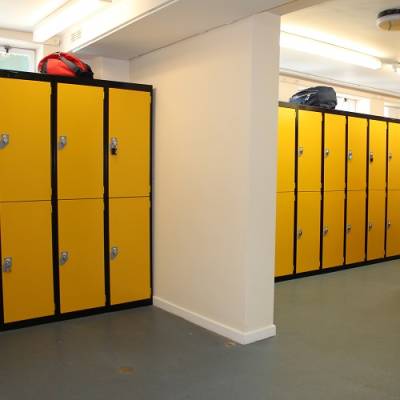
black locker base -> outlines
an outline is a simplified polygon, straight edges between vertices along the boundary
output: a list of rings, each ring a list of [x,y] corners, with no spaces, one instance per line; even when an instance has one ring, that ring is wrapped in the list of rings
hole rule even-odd
[[[33,326],[38,325],[69,320],[79,318],[119,311],[137,308],[147,306],[153,305],[153,299],[147,299],[133,302],[115,305],[108,306],[68,313],[44,317],[30,320],[26,320],[17,322],[9,323],[0,326],[0,331],[5,331],[24,328]]]
[[[275,277],[275,282],[280,282],[285,281],[302,278],[306,277],[320,275],[340,271],[352,269],[384,262],[386,262],[400,259],[400,254],[399,256],[395,256],[379,259],[352,264],[329,268],[325,269],[321,269],[313,271],[301,273],[292,274],[284,276],[279,277]]]

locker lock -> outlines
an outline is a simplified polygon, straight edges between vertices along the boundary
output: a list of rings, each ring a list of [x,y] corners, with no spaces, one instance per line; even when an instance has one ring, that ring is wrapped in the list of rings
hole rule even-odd
[[[298,156],[301,157],[304,153],[304,148],[303,147],[299,147],[298,150]]]
[[[3,272],[6,273],[10,273],[12,270],[12,257],[5,257],[3,261]]]
[[[111,249],[110,256],[111,260],[113,260],[118,256],[119,252],[119,251],[118,247],[114,246]]]
[[[387,229],[390,229],[391,227],[391,221],[388,221],[387,224]]]
[[[390,152],[388,155],[388,159],[391,160],[393,159],[393,154]]]
[[[59,150],[63,150],[66,147],[67,143],[67,136],[61,136],[59,137],[58,146]]]
[[[369,157],[369,161],[372,163],[374,160],[374,156],[373,152],[370,152]]]
[[[327,236],[329,231],[328,226],[324,226],[323,231],[323,235],[326,236]]]
[[[62,251],[60,255],[59,264],[61,266],[66,264],[69,258],[69,253],[66,251]]]
[[[325,149],[325,158],[329,157],[330,153],[330,151],[327,147],[327,149]]]
[[[116,137],[112,137],[111,139],[110,146],[111,155],[117,155],[118,151],[118,139]]]
[[[371,223],[369,223],[368,226],[369,231],[371,231],[373,228],[373,224]]]
[[[347,234],[350,234],[352,229],[352,225],[350,224],[349,223],[346,227],[346,230]]]
[[[5,134],[1,134],[0,139],[0,149],[2,149],[6,147],[9,143],[9,134],[3,133]]]
[[[303,233],[302,229],[298,229],[297,234],[297,239],[301,239],[302,235],[303,237]]]
[[[348,155],[348,159],[350,162],[353,158],[353,154],[352,150],[349,150]]]

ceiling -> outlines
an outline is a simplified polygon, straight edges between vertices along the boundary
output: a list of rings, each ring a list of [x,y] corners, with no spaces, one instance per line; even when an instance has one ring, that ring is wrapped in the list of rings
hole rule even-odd
[[[34,26],[41,20],[67,2],[69,0],[0,0],[0,28],[21,31],[32,31]]]
[[[263,11],[273,9],[277,14],[281,11],[280,7],[289,3],[295,9],[311,1],[315,4],[318,0],[202,0],[181,0],[172,3],[166,7],[102,38],[82,49],[79,54],[86,55],[105,56],[123,59],[130,59],[208,30]]]
[[[377,15],[381,10],[400,6],[400,0],[332,0],[283,16],[282,21],[282,30],[310,37],[379,57],[385,62],[392,63],[400,61],[400,32],[385,32],[378,29],[375,24]],[[394,94],[400,94],[400,75],[393,72],[388,65],[381,70],[375,71],[330,60],[322,57],[309,55],[293,50],[281,49],[281,69],[309,75],[372,89],[378,91],[383,91]]]

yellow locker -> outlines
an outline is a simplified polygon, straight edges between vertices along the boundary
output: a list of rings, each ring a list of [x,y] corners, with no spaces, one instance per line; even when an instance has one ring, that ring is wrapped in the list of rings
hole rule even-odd
[[[349,191],[361,191],[366,189],[366,183],[367,137],[368,123],[367,119],[362,118],[348,117],[348,136],[347,173],[347,187]]]
[[[298,194],[298,209],[297,214],[298,218],[297,223],[297,251],[296,272],[298,273],[318,270],[320,263],[320,210],[321,196],[320,192],[303,192]]]
[[[103,194],[103,88],[99,87],[68,84],[58,84],[58,144],[58,198],[63,199],[94,198],[101,198]]]
[[[298,117],[298,191],[320,191],[321,187],[321,160],[322,152],[321,148],[322,140],[322,113],[318,112],[299,110]]]
[[[151,297],[150,266],[150,202],[149,198],[120,198],[116,199],[110,199],[110,276],[110,292],[112,305],[147,299]]]
[[[370,120],[369,141],[369,153],[368,157],[369,161],[369,190],[385,190],[386,184],[386,145],[387,127],[387,123],[383,121]]]
[[[325,114],[325,133],[324,131],[325,138],[324,161],[324,185],[325,191],[339,191],[345,189],[345,158],[346,136],[346,117],[344,116],[331,114]]]
[[[324,205],[323,228],[323,268],[327,268],[339,266],[344,264],[344,207],[345,195],[343,191],[324,192]]]
[[[386,195],[385,191],[370,191],[368,197],[368,226],[367,259],[371,260],[383,258],[385,255],[385,248],[384,244],[385,240],[385,209]]]
[[[400,190],[400,124],[396,123],[389,123],[389,132],[388,155],[388,190]]]
[[[346,232],[346,257],[345,264],[352,264],[361,262],[365,260],[365,235],[366,213],[366,191],[352,191],[347,193],[347,209]]]
[[[0,204],[1,242],[4,319],[5,323],[14,322],[53,315],[55,310],[53,278],[52,253],[51,205],[48,200],[44,202],[17,202]]]
[[[276,218],[276,233],[275,256],[275,264],[276,268],[275,275],[277,277],[290,275],[294,273],[293,256],[294,222],[294,192],[277,193]]]
[[[387,232],[386,255],[388,257],[400,255],[400,191],[388,191],[387,220]]]
[[[120,89],[110,89],[109,94],[109,155],[109,189],[110,197],[130,197],[149,196],[150,190],[150,122],[151,97],[150,93],[146,92]]]
[[[47,200],[51,199],[51,174],[50,133],[51,129],[50,118],[50,109],[51,87],[49,83],[15,79],[0,78],[0,108],[1,112],[0,125],[0,180],[1,184],[0,201],[24,201]]]
[[[277,192],[287,192],[294,191],[294,185],[295,179],[294,175],[295,163],[295,134],[296,110],[294,109],[283,107],[279,107],[279,115],[278,122],[279,126],[278,133],[278,162],[277,167],[278,171],[277,176]]]
[[[84,200],[61,200],[58,207],[59,219],[59,261],[61,312],[63,313],[105,306],[104,240],[103,219],[103,201],[99,199],[86,199]]]

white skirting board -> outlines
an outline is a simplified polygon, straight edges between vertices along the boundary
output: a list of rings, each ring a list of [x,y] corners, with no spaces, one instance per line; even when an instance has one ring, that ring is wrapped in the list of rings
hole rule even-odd
[[[178,316],[194,324],[228,338],[240,344],[244,345],[252,343],[272,337],[276,335],[276,327],[274,324],[255,330],[247,332],[243,332],[218,322],[196,313],[174,304],[159,297],[153,297],[153,305],[168,312]]]

